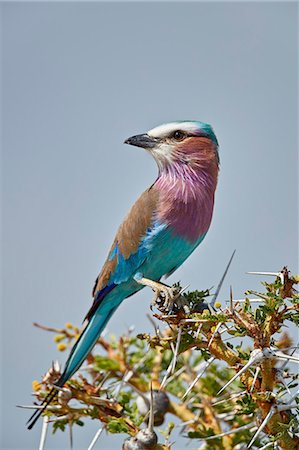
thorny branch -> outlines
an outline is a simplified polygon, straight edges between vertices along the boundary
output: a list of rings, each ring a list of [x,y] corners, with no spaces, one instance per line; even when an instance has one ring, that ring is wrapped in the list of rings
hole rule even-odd
[[[69,381],[47,409],[42,434],[41,442],[45,440],[49,421],[53,423],[53,432],[74,424],[81,425],[87,417],[99,421],[99,430],[89,446],[91,450],[104,429],[111,433],[125,433],[132,437],[125,440],[123,448],[129,450],[138,444],[140,449],[171,449],[170,438],[176,431],[200,444],[200,448],[205,450],[222,449],[270,448],[299,449],[298,399],[296,390],[298,375],[292,373],[287,364],[299,364],[299,358],[288,334],[281,331],[288,321],[299,325],[299,297],[294,287],[299,281],[299,277],[291,277],[285,266],[272,283],[264,283],[264,292],[247,291],[245,299],[234,301],[232,295],[228,306],[224,310],[214,297],[212,308],[208,303],[209,290],[186,292],[181,294],[188,303],[190,312],[177,306],[167,315],[162,299],[154,316],[165,328],[161,331],[154,322],[155,331],[153,335],[145,333],[134,336],[132,330],[119,338],[112,337],[108,340],[101,337],[78,375]],[[71,346],[79,334],[79,329],[69,323],[63,328],[51,328],[35,324],[38,328],[55,333],[54,339],[60,352]],[[33,382],[34,393],[39,402],[44,398],[60,375],[60,367],[55,363],[42,380]],[[153,425],[161,427],[167,414],[175,415],[177,424],[170,422],[159,438],[164,440],[163,444],[158,444]],[[252,294],[261,301],[256,305],[251,299]],[[153,419],[146,426],[150,409]],[[241,338],[247,338],[248,347],[242,342]],[[70,399],[77,400],[77,404],[70,404]],[[181,286],[175,284],[176,291]]]

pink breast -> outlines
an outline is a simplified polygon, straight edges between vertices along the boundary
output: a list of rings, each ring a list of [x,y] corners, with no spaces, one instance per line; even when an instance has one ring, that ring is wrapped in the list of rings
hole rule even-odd
[[[213,181],[208,176],[204,177],[195,177],[195,179],[177,178],[170,177],[165,174],[160,176],[156,183],[156,185],[160,192],[160,196],[159,207],[157,215],[158,220],[169,225],[174,233],[190,241],[195,241],[208,231],[211,221],[213,212],[214,200],[214,196],[217,180]]]

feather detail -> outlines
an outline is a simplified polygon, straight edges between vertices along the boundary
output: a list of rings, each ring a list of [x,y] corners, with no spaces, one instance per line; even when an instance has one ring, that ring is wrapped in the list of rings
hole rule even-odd
[[[114,276],[116,270],[120,276],[121,266],[124,266],[124,262],[131,258],[127,265],[128,267],[132,261],[133,255],[138,254],[139,247],[141,242],[151,227],[157,207],[159,192],[154,185],[143,193],[132,207],[124,221],[119,228],[106,261],[97,279],[93,292],[94,297],[111,282],[119,283],[121,281],[125,281],[126,275],[117,277]],[[128,279],[131,274],[130,270],[127,275]]]
[[[116,287],[116,283],[113,283],[110,285],[105,286],[102,290],[98,290],[96,296],[95,294],[94,300],[92,306],[87,313],[83,321],[87,320],[89,321],[95,312],[99,307],[102,301],[103,301],[107,294],[108,294]]]
[[[159,207],[157,214],[157,219],[162,222],[167,223],[172,229],[175,234],[193,242],[206,233],[210,225],[212,217],[214,202],[214,193],[217,185],[218,171],[218,154],[214,143],[205,138],[190,138],[184,145],[178,146],[176,153],[176,160],[170,166],[166,166],[161,170],[155,185],[160,192]],[[202,148],[197,147],[200,140]],[[196,139],[196,148],[194,140]]]

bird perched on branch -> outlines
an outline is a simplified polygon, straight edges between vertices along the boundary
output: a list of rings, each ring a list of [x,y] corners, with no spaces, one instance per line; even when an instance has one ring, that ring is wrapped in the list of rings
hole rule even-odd
[[[125,143],[145,149],[153,156],[158,166],[158,178],[138,199],[119,228],[105,263],[96,281],[93,291],[93,303],[86,316],[86,325],[70,353],[61,376],[55,384],[58,388],[63,386],[79,368],[95,344],[111,316],[123,300],[135,293],[145,286],[151,287],[155,292],[157,298],[163,296],[169,308],[174,300],[174,292],[172,288],[160,282],[161,278],[174,272],[188,257],[205,237],[211,222],[219,167],[218,142],[211,126],[198,121],[180,121],[161,125],[152,129],[145,134],[137,135],[128,138]],[[39,416],[56,395],[57,391],[54,387],[43,403],[43,408],[36,411],[30,419],[28,428],[32,428]]]

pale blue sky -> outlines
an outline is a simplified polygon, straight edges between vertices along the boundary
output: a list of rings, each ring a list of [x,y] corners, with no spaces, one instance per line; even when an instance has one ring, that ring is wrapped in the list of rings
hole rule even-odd
[[[3,392],[2,449],[37,448],[41,424],[29,433],[24,426],[29,414],[15,408],[15,404],[31,402],[31,381],[41,376],[56,357],[63,361],[66,355],[57,352],[51,336],[32,327],[32,321],[59,327],[68,321],[80,324],[90,305],[93,282],[104,260],[118,225],[136,198],[156,178],[156,165],[143,150],[122,145],[124,139],[164,122],[183,119],[201,120],[212,124],[220,144],[221,170],[212,226],[203,244],[171,279],[191,284],[191,288],[208,288],[217,283],[234,248],[237,253],[220,297],[226,300],[230,283],[235,295],[240,297],[246,288],[259,288],[258,279],[244,274],[250,270],[279,270],[285,263],[294,271],[298,271],[297,124],[297,19],[295,3],[123,3],[2,3],[3,25],[3,252],[4,256],[2,318],[3,356],[2,360]],[[134,322],[138,331],[151,329],[145,318],[152,294],[145,290],[123,303],[109,323],[109,332],[123,330]],[[75,448],[86,448],[97,427],[95,422],[75,431]],[[67,448],[67,436],[58,433],[49,440],[48,448]],[[110,449],[120,447],[117,438],[103,437],[98,448]]]

